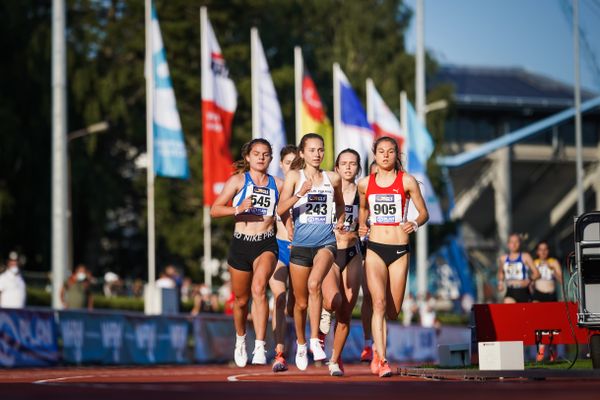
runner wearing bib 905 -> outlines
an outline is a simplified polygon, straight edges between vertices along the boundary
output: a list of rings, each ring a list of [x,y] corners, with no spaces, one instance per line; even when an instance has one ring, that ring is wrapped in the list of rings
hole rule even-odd
[[[294,228],[289,234],[292,239],[292,247],[290,257],[290,277],[295,298],[294,317],[297,339],[296,366],[301,370],[305,370],[308,362],[305,331],[307,307],[309,308],[311,329],[310,346],[315,361],[324,360],[326,356],[318,336],[322,302],[322,283],[333,263],[336,255],[336,239],[334,234],[333,211],[333,204],[336,204],[337,229],[342,231],[344,222],[344,201],[341,189],[341,180],[337,172],[321,171],[320,167],[324,154],[324,143],[322,137],[312,132],[303,136],[298,149],[298,155],[292,164],[291,169],[286,176],[277,212],[281,217],[292,209]]]
[[[367,282],[373,305],[372,330],[375,346],[371,366],[372,371],[382,377],[391,377],[391,369],[386,359],[386,325],[385,316],[395,321],[400,313],[405,290],[408,271],[409,235],[428,220],[428,212],[417,182],[415,178],[405,173],[402,166],[397,142],[389,137],[381,137],[375,141],[373,148],[374,157],[377,165],[377,172],[360,180],[358,186],[360,196],[359,235],[363,237],[369,234],[365,264]],[[409,199],[413,201],[419,214],[415,221],[406,221],[406,214]],[[370,217],[370,232],[366,221]]]
[[[269,309],[266,294],[266,287],[277,262],[278,250],[274,229],[275,213],[283,181],[266,173],[272,158],[272,151],[270,143],[263,139],[255,139],[242,146],[242,159],[235,163],[237,172],[225,183],[223,190],[214,203],[211,209],[212,218],[234,216],[235,220],[234,236],[230,246],[228,260],[232,289],[235,298],[234,305],[234,321],[236,332],[236,342],[234,352],[234,360],[239,367],[244,367],[247,362],[247,356],[245,338],[249,299],[252,295],[253,320],[256,336],[254,355],[251,363],[262,365],[266,364],[265,340]]]
[[[342,179],[342,189],[345,205],[345,218],[343,231],[336,231],[337,247],[337,255],[333,265],[323,282],[323,311],[321,316],[320,331],[326,335],[329,331],[331,320],[331,312],[335,312],[336,325],[334,336],[333,350],[328,364],[330,375],[335,376],[343,376],[344,372],[341,360],[341,356],[349,331],[349,327],[353,309],[357,300],[362,278],[362,256],[359,249],[357,229],[358,223],[359,197],[355,180],[360,171],[361,162],[359,154],[354,149],[345,149],[336,157],[336,171]]]

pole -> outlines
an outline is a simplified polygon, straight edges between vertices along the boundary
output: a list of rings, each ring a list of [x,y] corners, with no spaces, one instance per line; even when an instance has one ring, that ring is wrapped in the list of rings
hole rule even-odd
[[[259,35],[257,28],[252,27],[251,30],[251,75],[252,119],[252,138],[255,139],[261,137],[260,128],[260,108],[259,104],[260,100],[259,85],[260,74],[257,55]]]
[[[300,47],[296,46],[294,49],[294,71],[295,81],[294,85],[295,105],[295,117],[296,139],[296,144],[299,144],[302,136],[302,129],[301,125],[302,117],[302,91],[303,69],[304,67],[303,62],[302,51]]]
[[[573,23],[574,29],[573,33],[574,39],[574,63],[575,85],[574,91],[575,111],[575,131],[576,153],[576,173],[577,195],[577,215],[584,214],[584,199],[583,176],[582,145],[582,127],[581,104],[580,81],[580,67],[579,44],[579,0],[573,0]]]
[[[416,7],[416,114],[423,124],[426,127],[425,112],[425,74],[424,33],[424,13],[423,0],[417,0]],[[416,259],[417,265],[417,295],[424,300],[427,292],[427,273],[428,235],[428,226],[426,224],[418,228],[416,241],[417,249]]]
[[[333,63],[333,95],[334,117],[334,131],[335,153],[337,154],[344,149],[339,149],[340,145],[339,144],[340,141],[335,139],[338,137],[341,125],[341,110],[340,87],[340,81],[339,77],[340,67],[338,63]]]
[[[52,308],[57,309],[63,309],[60,295],[61,289],[66,277],[68,258],[68,251],[67,178],[67,166],[68,162],[67,143],[67,114],[66,71],[65,0],[53,0],[52,9],[52,157],[52,244]]]
[[[209,54],[208,22],[207,7],[200,7],[200,18],[201,70],[201,87],[202,99],[208,98],[211,88],[208,86],[213,84],[209,77],[211,55]],[[203,219],[204,259],[203,265],[204,269],[204,282],[210,290],[212,287],[212,275],[211,271],[212,249],[210,206],[205,204],[203,208]],[[207,171],[202,172],[206,175]]]
[[[152,37],[151,0],[145,0],[146,51],[146,121],[147,127],[146,131],[147,137],[147,194],[148,248],[148,283],[152,288],[156,279],[155,274],[156,267],[155,250],[155,209],[154,186],[154,172],[153,115],[153,91],[154,85],[153,78],[154,70],[152,56]]]

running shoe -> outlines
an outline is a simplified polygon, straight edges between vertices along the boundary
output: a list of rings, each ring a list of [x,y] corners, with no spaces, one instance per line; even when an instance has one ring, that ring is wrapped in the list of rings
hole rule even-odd
[[[318,338],[311,338],[310,341],[310,351],[312,352],[314,361],[319,361],[323,360],[327,358],[326,354],[323,349],[323,341]]]
[[[331,320],[332,316],[331,312],[330,312],[323,308],[321,314],[319,326],[320,331],[324,334],[326,335],[329,333],[331,326]]]
[[[295,359],[295,363],[298,369],[302,370],[303,371],[307,369],[308,363],[307,348],[307,344],[298,344],[297,342],[297,349]]]
[[[550,353],[549,361],[551,362],[555,362],[557,360],[557,356],[555,351],[553,350],[551,350]]]
[[[365,346],[361,354],[360,361],[363,362],[370,362],[373,358],[373,352],[372,347],[367,345],[368,346]]]
[[[377,351],[373,351],[373,356],[370,365],[371,372],[375,375],[377,375],[379,372],[379,357]]]
[[[344,375],[344,373],[342,369],[340,367],[339,363],[329,362],[328,364],[329,372],[331,376],[335,376],[340,377]]]
[[[264,347],[265,343],[257,340],[255,346],[255,348],[253,352],[252,364],[255,365],[265,365],[267,364],[266,355],[267,352]]]
[[[248,359],[246,348],[245,337],[241,338],[237,337],[234,352],[234,360],[236,365],[241,368],[246,366]]]
[[[282,352],[278,352],[275,357],[272,369],[274,373],[279,372],[287,371],[288,369],[287,363],[284,357]]]
[[[391,377],[392,375],[392,371],[386,359],[379,361],[379,369],[378,373],[380,378],[387,377]]]

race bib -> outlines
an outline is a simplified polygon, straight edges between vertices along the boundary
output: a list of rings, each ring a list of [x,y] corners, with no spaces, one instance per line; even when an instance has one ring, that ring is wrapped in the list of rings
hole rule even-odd
[[[402,206],[402,196],[399,194],[371,194],[369,197],[369,205],[371,222],[375,224],[399,224],[403,222]]]
[[[345,205],[345,211],[344,230],[349,231],[355,231],[358,223],[358,205]],[[333,210],[333,214],[332,218],[334,223],[337,223],[336,211],[334,202]]]
[[[332,224],[332,203],[327,193],[308,193],[306,196],[306,201],[300,208],[300,212],[299,219],[300,223],[311,224]]]
[[[523,275],[523,268],[522,263],[518,262],[509,262],[504,265],[505,279],[506,280],[522,280],[526,279]]]
[[[267,187],[261,187],[253,186],[252,188],[250,197],[252,202],[252,208],[248,210],[248,213],[256,215],[267,216],[273,216],[275,212],[276,201],[275,192],[274,190]]]

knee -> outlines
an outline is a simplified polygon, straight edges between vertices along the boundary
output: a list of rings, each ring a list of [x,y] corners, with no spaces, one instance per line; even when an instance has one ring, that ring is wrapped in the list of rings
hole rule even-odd
[[[252,285],[251,289],[253,298],[264,298],[266,294],[266,282],[262,282],[258,281],[260,282],[253,282]]]
[[[294,307],[294,308],[299,310],[302,311],[306,311],[306,310],[308,306],[308,302],[306,301],[298,301],[297,298]]]
[[[248,306],[249,297],[247,296],[243,296],[239,297],[235,297],[235,305],[240,308],[243,308]]]
[[[341,309],[342,303],[341,295],[337,294],[336,295],[332,300],[330,306],[330,310],[334,310],[336,311]]]
[[[308,284],[308,288],[309,294],[313,294],[320,293],[321,291],[322,283],[319,281],[315,279],[309,279]]]
[[[383,297],[379,299],[373,298],[372,304],[373,312],[374,313],[381,315],[385,314],[386,310],[386,301]]]

